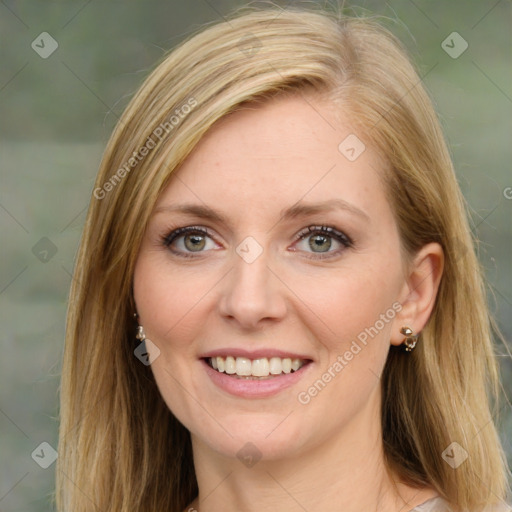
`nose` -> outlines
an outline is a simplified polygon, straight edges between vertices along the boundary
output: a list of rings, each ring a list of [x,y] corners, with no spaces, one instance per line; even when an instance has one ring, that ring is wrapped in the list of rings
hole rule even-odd
[[[286,292],[284,284],[278,279],[274,270],[269,267],[266,251],[264,251],[255,261],[249,262],[245,260],[237,254],[233,254],[233,267],[224,280],[220,299],[218,303],[218,310],[222,317],[236,324],[243,329],[258,329],[270,322],[278,321],[285,316],[287,309]]]

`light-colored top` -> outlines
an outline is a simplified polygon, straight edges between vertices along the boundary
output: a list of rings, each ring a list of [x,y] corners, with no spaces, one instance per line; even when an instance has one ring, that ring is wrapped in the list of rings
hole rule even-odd
[[[439,497],[435,497],[430,499],[414,508],[411,512],[453,512],[453,510],[443,498]],[[491,505],[486,508],[484,512],[512,512],[512,507],[504,503],[497,505]]]

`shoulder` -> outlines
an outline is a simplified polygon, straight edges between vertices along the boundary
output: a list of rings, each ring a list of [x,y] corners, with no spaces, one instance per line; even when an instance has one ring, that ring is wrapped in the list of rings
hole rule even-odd
[[[414,508],[409,512],[453,512],[453,509],[449,505],[444,499],[440,497],[436,497],[428,500]],[[504,503],[500,504],[489,505],[481,512],[512,512],[512,507]]]

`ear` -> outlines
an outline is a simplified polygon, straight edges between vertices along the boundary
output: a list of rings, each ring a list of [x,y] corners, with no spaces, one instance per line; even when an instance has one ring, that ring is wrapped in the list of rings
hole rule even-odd
[[[421,248],[416,254],[406,272],[405,281],[398,300],[403,307],[394,320],[391,341],[392,345],[399,345],[403,343],[404,335],[399,332],[403,326],[409,326],[415,334],[419,334],[425,326],[432,312],[439,287],[444,265],[444,255],[442,247],[437,243],[429,243]]]

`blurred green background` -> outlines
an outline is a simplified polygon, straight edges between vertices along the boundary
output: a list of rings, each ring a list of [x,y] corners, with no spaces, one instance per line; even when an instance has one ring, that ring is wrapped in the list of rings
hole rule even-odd
[[[132,2],[87,0],[83,1],[7,1],[0,1],[0,223],[2,235],[0,282],[1,371],[0,378],[0,511],[39,512],[52,510],[51,497],[54,486],[54,463],[44,470],[36,462],[42,441],[57,447],[58,390],[67,297],[76,249],[102,151],[111,131],[126,104],[162,54],[204,23],[217,21],[243,2],[232,0],[147,1]],[[512,360],[510,356],[512,333],[512,222],[511,124],[512,117],[511,0],[459,0],[447,2],[424,0],[344,2],[357,13],[371,13],[386,16],[385,24],[395,32],[409,49],[434,99],[455,160],[458,179],[472,211],[473,230],[481,241],[478,251],[488,277],[491,308],[509,346],[496,342],[503,380],[503,400],[499,422],[502,441],[512,464]],[[448,55],[440,44],[455,31],[468,43],[468,49],[457,58]],[[42,32],[49,32],[59,47],[45,59],[30,46]],[[280,6],[309,3],[277,1]],[[47,39],[40,52],[49,51],[51,41]],[[50,449],[43,447],[46,458]]]

